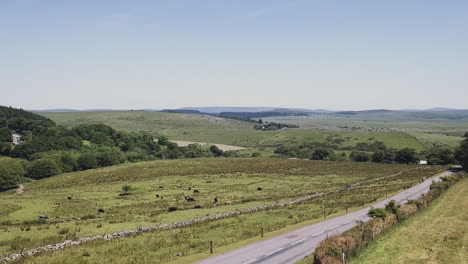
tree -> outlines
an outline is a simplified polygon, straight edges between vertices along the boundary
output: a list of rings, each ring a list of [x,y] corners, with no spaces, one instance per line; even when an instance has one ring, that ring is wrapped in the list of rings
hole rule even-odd
[[[352,153],[350,155],[350,159],[355,162],[365,162],[369,161],[370,157],[368,156],[370,155],[365,152],[357,151],[352,151]]]
[[[416,163],[418,160],[418,158],[414,149],[408,148],[404,148],[396,152],[395,159],[395,161],[399,163],[406,164]]]
[[[12,141],[12,134],[10,129],[6,127],[1,127],[0,130],[0,143],[5,142],[11,143]]]
[[[159,145],[163,145],[163,146],[168,144],[169,141],[167,137],[163,136],[159,136],[161,137],[158,137],[158,143]]]
[[[78,166],[81,170],[85,170],[97,168],[98,167],[98,163],[96,157],[97,156],[92,153],[84,153],[80,155],[77,160]]]
[[[124,155],[119,151],[115,151],[111,150],[109,151],[105,151],[97,153],[96,156],[97,162],[99,166],[103,167],[116,165],[122,163],[125,159]]]
[[[468,138],[465,138],[461,143],[455,154],[457,161],[462,165],[464,170],[467,171],[468,171]]]
[[[328,150],[324,148],[319,148],[313,151],[311,159],[314,160],[327,160],[329,159],[331,155],[331,151]]]
[[[28,166],[27,171],[27,175],[29,178],[38,179],[46,178],[52,176],[59,174],[62,172],[59,165],[58,166],[57,162],[52,159],[42,158],[43,159],[38,159],[31,162]]]
[[[422,153],[426,158],[427,159],[429,164],[434,165],[445,165],[452,164],[454,161],[454,152],[450,149],[446,147],[436,146],[435,146]]]
[[[220,149],[215,145],[211,145],[210,147],[210,151],[214,154],[215,157],[218,157],[223,155],[223,151]]]
[[[18,159],[6,158],[2,158],[0,161],[0,191],[3,191],[14,188],[25,179],[23,177],[25,173],[24,167],[23,169],[22,161]]]
[[[130,185],[125,185],[122,187],[122,191],[126,194],[127,194],[134,188]]]

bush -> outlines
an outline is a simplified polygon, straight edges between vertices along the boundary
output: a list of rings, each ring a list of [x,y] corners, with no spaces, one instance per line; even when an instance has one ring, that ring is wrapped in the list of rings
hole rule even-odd
[[[22,164],[22,161],[18,159],[2,158],[0,161],[0,191],[2,191],[14,188],[25,179],[22,177],[26,174]]]
[[[77,160],[78,166],[81,170],[85,170],[97,168],[98,166],[96,155],[92,153],[84,153],[80,155]]]
[[[350,155],[350,159],[355,162],[366,162],[370,160],[370,156],[366,152],[356,151],[352,151],[352,153]]]
[[[45,158],[41,158],[33,161],[28,165],[27,174],[28,178],[39,179],[45,178],[59,174],[62,172],[58,163],[52,159]]]

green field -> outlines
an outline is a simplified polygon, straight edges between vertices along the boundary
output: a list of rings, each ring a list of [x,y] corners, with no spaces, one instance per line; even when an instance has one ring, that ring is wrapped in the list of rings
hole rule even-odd
[[[302,129],[274,131],[260,131],[253,129],[253,123],[204,115],[194,115],[173,113],[151,112],[115,111],[117,112],[82,112],[60,113],[41,113],[53,120],[58,124],[68,127],[80,124],[103,123],[119,130],[134,131],[147,131],[157,136],[164,135],[173,140],[177,140],[214,143],[251,147],[271,147],[279,144],[296,145],[315,142],[326,142],[329,138],[340,139],[339,147],[351,147],[360,142],[370,143],[378,140],[383,142],[389,147],[397,148],[410,147],[420,151],[425,147],[418,138],[402,131],[371,129],[348,130],[337,128],[341,121],[335,119],[316,121],[312,119],[302,120],[287,118],[272,120],[290,123],[298,122]]]
[[[51,260],[48,255],[26,259],[35,263],[61,263],[72,255],[90,251],[92,256],[81,260],[90,258],[91,262],[122,263],[132,262],[133,255],[123,256],[113,252],[121,250],[123,255],[128,250],[139,250],[138,263],[149,261],[159,263],[174,259],[174,251],[182,251],[184,255],[193,254],[203,251],[208,236],[218,239],[219,246],[231,244],[255,236],[260,226],[264,226],[266,231],[272,231],[305,221],[320,218],[324,211],[331,213],[341,210],[345,207],[359,206],[416,183],[422,177],[432,176],[441,169],[434,167],[420,167],[413,165],[392,165],[384,164],[274,159],[241,159],[214,158],[187,160],[156,161],[126,164],[94,170],[64,174],[24,184],[24,192],[19,194],[14,191],[0,193],[0,256],[26,249],[74,238],[119,231],[126,229],[134,229],[139,226],[160,224],[244,208],[290,200],[316,192],[335,191],[339,192],[292,206],[238,216],[175,230],[159,232],[120,240],[109,244],[97,242],[56,253]],[[396,173],[404,172],[400,175],[380,182],[365,183],[358,189],[346,191],[346,185]],[[122,185],[131,184],[135,189],[127,196],[120,196]],[[45,222],[37,221],[39,215],[48,215],[50,219]],[[194,197],[196,202],[185,202],[183,195]],[[179,211],[168,213],[167,208],[175,205]],[[219,205],[213,204],[213,197],[219,197]],[[224,201],[231,201],[233,205],[224,205]],[[200,205],[203,209],[194,209],[194,205]],[[156,194],[164,196],[164,199],[156,198]],[[97,213],[101,207],[106,213]],[[239,229],[232,223],[240,223]],[[197,189],[200,193],[193,193],[193,189]],[[264,191],[256,191],[259,186]]]
[[[440,199],[433,203],[430,207],[392,230],[378,239],[361,253],[358,257],[352,260],[351,263],[368,264],[425,263],[443,264],[448,263],[467,263],[468,259],[468,252],[466,248],[468,244],[468,232],[466,225],[468,218],[468,201],[466,198],[468,195],[468,179],[464,180],[451,188]]]

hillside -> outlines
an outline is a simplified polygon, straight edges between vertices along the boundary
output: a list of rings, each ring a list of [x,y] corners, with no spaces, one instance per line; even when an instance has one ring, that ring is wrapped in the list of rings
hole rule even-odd
[[[348,207],[359,206],[416,183],[422,177],[430,176],[438,172],[441,168],[410,165],[395,165],[368,163],[332,162],[278,159],[242,159],[213,158],[203,159],[153,161],[119,165],[105,168],[63,174],[42,180],[25,183],[20,194],[12,191],[0,193],[0,256],[30,248],[77,238],[136,228],[140,226],[157,225],[209,215],[284,201],[288,201],[316,193],[332,191],[340,191],[293,206],[238,216],[190,227],[191,231],[166,231],[116,241],[111,247],[121,253],[101,251],[110,244],[89,244],[60,252],[56,263],[63,263],[69,253],[78,251],[79,258],[84,257],[82,252],[89,251],[93,262],[111,263],[122,257],[128,263],[133,256],[127,254],[130,249],[138,250],[138,262],[162,263],[175,257],[174,251],[190,254],[205,250],[203,241],[208,233],[221,244],[228,244],[255,236],[260,225],[271,231],[307,220],[321,218],[324,208],[330,214]],[[32,263],[52,263],[48,255],[31,259]],[[359,188],[347,190],[347,185],[362,182]],[[125,184],[132,187],[128,195],[122,195]],[[177,240],[166,240],[175,232],[181,234]],[[390,175],[396,176],[376,181],[367,181]],[[156,245],[159,249],[155,251],[144,247]],[[192,197],[195,201],[186,201],[183,195]],[[39,215],[47,215],[48,219],[40,220]],[[170,206],[178,209],[173,212],[167,211]],[[184,239],[185,234],[198,238]],[[238,229],[231,223],[242,223]],[[120,243],[129,243],[123,250]],[[147,243],[147,239],[160,241]]]
[[[453,187],[437,201],[420,214],[413,217],[380,238],[363,251],[360,255],[351,262],[353,264],[372,264],[377,263],[384,264],[407,263],[431,263],[435,264],[456,263],[465,263],[468,259],[468,251],[465,249],[468,244],[468,231],[466,227],[466,223],[468,216],[468,201],[466,198],[468,195],[468,178]]]
[[[339,131],[335,128],[327,128],[324,124],[314,127],[306,127],[306,129],[273,131],[259,131],[254,129],[252,123],[207,115],[199,115],[172,113],[150,112],[91,112],[69,113],[41,113],[61,125],[68,127],[80,124],[103,123],[120,130],[133,131],[146,131],[156,135],[163,135],[172,140],[216,143],[248,147],[256,146],[265,147],[281,144],[301,144],[313,142],[326,142],[328,137],[340,137],[344,141],[338,145],[342,147],[348,147],[360,142],[371,142],[377,140],[383,141],[387,146],[396,148],[411,147],[419,151],[424,147],[417,139],[404,133],[399,132],[372,130],[374,131]],[[281,119],[284,124],[296,119]]]

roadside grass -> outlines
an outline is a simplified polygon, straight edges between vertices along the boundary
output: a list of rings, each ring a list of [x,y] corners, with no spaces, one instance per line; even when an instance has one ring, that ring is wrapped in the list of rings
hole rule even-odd
[[[468,251],[465,249],[468,244],[468,229],[465,227],[468,219],[468,201],[466,198],[468,195],[468,178],[464,180],[452,187],[428,208],[401,224],[392,229],[362,251],[359,256],[352,259],[350,263],[370,264],[419,263],[467,263],[468,259]]]
[[[208,235],[220,242],[218,246],[227,245],[256,236],[260,226],[264,226],[266,232],[277,230],[294,224],[321,217],[324,211],[331,214],[346,207],[358,206],[417,183],[420,179],[437,173],[442,168],[384,164],[275,159],[212,158],[207,159],[153,161],[122,165],[94,170],[65,174],[24,184],[24,193],[20,194],[11,191],[0,193],[0,254],[5,255],[18,251],[17,244],[19,240],[25,249],[68,239],[120,231],[146,225],[156,225],[229,211],[288,200],[317,192],[342,190],[338,193],[332,194],[296,205],[191,226],[179,231],[165,231],[116,241],[116,245],[125,245],[131,241],[138,244],[143,240],[150,238],[149,245],[154,245],[156,239],[162,255],[155,253],[138,260],[143,262],[148,257],[153,262],[163,263],[174,258],[178,251],[185,255],[202,252]],[[402,171],[401,175],[381,181],[364,184],[357,190],[344,191],[349,184],[393,174]],[[130,195],[120,196],[122,185],[131,184],[134,188]],[[166,243],[167,238],[180,233],[181,239]],[[96,242],[82,247],[91,252],[97,253],[94,248]],[[194,197],[197,202],[189,203],[184,200],[183,195]],[[49,215],[48,221],[38,221],[38,215]],[[179,210],[171,213],[167,212],[169,206],[176,206]],[[220,202],[215,207],[213,197],[218,197]],[[231,201],[234,205],[224,205],[224,201]],[[201,205],[203,209],[194,209],[194,205]],[[105,209],[105,213],[97,213],[100,208]],[[164,196],[164,199],[156,198],[156,194]],[[256,191],[261,186],[264,191]],[[201,192],[193,193],[194,188]],[[232,228],[240,225],[240,229]]]

